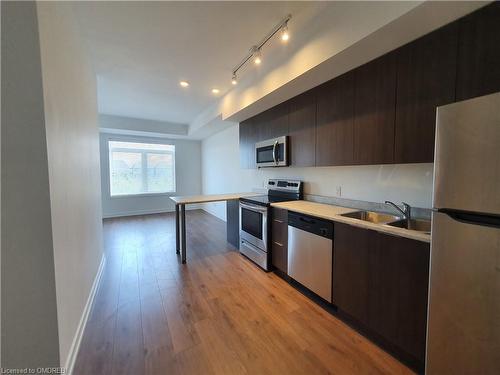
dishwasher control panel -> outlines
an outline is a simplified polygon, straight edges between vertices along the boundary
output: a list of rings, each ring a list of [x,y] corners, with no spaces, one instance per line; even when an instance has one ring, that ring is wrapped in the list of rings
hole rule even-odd
[[[329,221],[294,212],[289,211],[288,216],[288,225],[314,234],[325,238],[332,239],[333,237],[333,223]]]

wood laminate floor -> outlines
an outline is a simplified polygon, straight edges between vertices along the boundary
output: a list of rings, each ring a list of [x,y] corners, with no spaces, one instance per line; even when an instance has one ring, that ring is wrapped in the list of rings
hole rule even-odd
[[[263,272],[239,254],[226,241],[225,223],[202,211],[187,211],[188,264],[183,266],[175,252],[174,214],[164,214],[106,220],[104,226],[107,261],[93,308],[88,321],[74,369],[75,375],[123,374],[329,374],[412,374],[410,370],[395,359],[310,300],[274,274]]]

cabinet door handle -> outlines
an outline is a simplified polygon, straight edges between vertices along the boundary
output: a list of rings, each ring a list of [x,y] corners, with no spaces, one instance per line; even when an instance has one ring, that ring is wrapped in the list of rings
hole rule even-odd
[[[276,219],[272,219],[276,222],[281,224],[284,222],[282,220]]]
[[[273,241],[274,243],[275,244],[281,247],[283,247],[283,244],[279,243],[280,242]]]

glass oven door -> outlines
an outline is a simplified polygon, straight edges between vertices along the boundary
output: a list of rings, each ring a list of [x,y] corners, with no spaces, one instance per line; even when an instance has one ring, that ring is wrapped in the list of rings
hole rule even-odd
[[[267,211],[268,211],[267,207],[254,205],[247,203],[240,202],[240,237],[244,240],[264,251],[267,251]]]

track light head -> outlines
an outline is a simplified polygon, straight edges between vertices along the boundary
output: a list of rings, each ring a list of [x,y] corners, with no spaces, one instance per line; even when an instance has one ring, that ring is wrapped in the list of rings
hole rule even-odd
[[[279,33],[280,34],[280,38],[285,44],[290,38],[288,27],[288,23],[293,15],[289,14],[277,24],[259,43],[252,46],[247,54],[240,63],[233,68],[232,73],[232,78],[231,83],[236,86],[237,82],[237,78],[236,75],[243,66],[248,62],[252,60],[256,66],[262,64],[262,57],[261,48],[273,37]]]
[[[253,52],[254,50],[253,55],[254,62],[256,65],[260,65],[262,61],[262,56],[260,48],[254,47]]]
[[[289,37],[289,32],[288,27],[286,22],[285,24],[281,30],[281,39],[283,42],[287,42],[288,41],[290,36]]]

